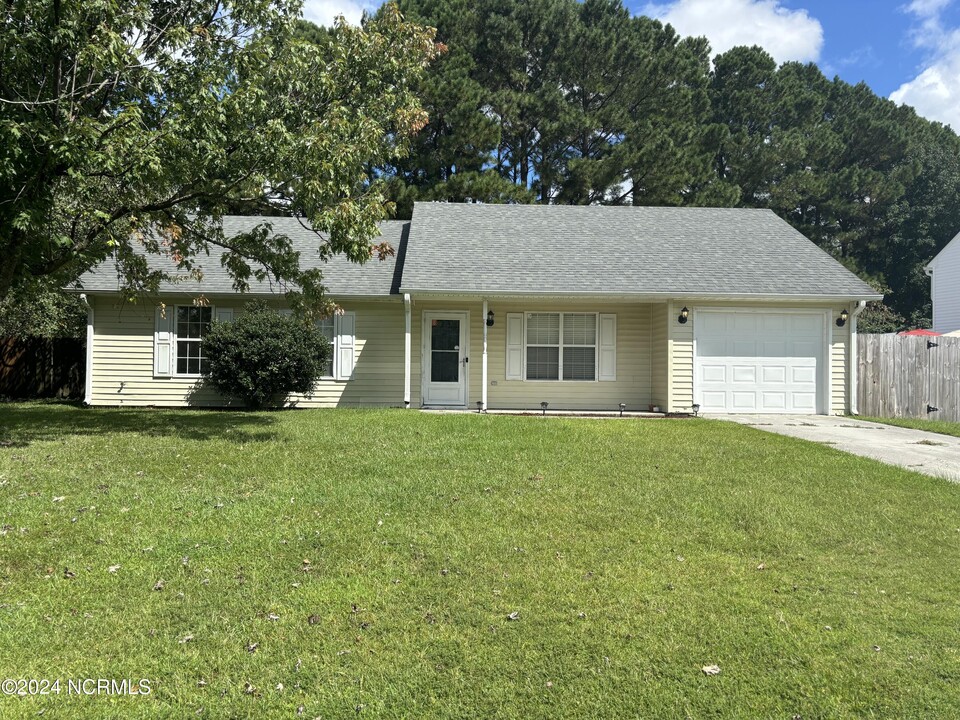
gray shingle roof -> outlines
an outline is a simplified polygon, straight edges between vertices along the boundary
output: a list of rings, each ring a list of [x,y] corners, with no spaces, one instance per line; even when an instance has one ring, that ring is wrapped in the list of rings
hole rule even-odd
[[[572,295],[613,295],[778,296],[880,298],[876,292],[771,211],[750,209],[458,204],[452,203],[416,203],[412,222],[392,221],[381,223],[382,239],[395,248],[397,256],[357,266],[339,255],[322,264],[318,255],[319,238],[293,218],[229,216],[222,221],[227,235],[245,231],[265,221],[292,239],[305,267],[321,267],[331,297],[382,296],[403,292]],[[222,294],[234,293],[232,281],[214,254],[202,263],[204,280],[162,285],[162,292]],[[109,260],[80,278],[83,291],[112,293],[121,287],[113,264]],[[252,280],[250,293],[282,294],[282,287]],[[151,256],[151,267],[176,270],[171,260]]]
[[[403,292],[500,293],[569,295],[578,294],[623,294],[821,296],[871,299],[880,297],[873,289],[771,211],[758,209],[510,205],[415,203],[401,286]]]
[[[396,252],[396,256],[380,261],[374,258],[363,265],[352,263],[342,256],[335,256],[326,263],[320,262],[318,250],[321,241],[315,233],[304,229],[294,217],[227,216],[223,220],[224,231],[229,236],[249,230],[263,222],[271,222],[274,233],[281,233],[291,238],[295,249],[301,251],[301,268],[319,267],[323,270],[324,283],[330,296],[334,298],[349,296],[385,296],[397,292],[399,285],[398,267],[402,266],[402,253],[410,222],[400,221],[388,221],[380,224],[381,237],[378,241],[388,242]],[[233,282],[212,248],[211,255],[196,263],[203,268],[203,281],[187,280],[177,284],[165,283],[161,286],[161,292],[209,294],[233,293]],[[120,286],[114,263],[108,260],[82,276],[79,280],[83,290],[91,292],[116,292]],[[274,284],[250,280],[250,292],[256,294],[282,294],[283,289]],[[172,273],[177,273],[173,260],[151,255],[148,260],[152,269],[166,269]]]

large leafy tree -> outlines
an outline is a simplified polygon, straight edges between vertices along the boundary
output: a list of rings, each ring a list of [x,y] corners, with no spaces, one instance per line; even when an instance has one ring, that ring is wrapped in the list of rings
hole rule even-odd
[[[390,211],[380,182],[370,180],[369,166],[395,163],[427,118],[411,88],[437,51],[432,31],[406,22],[392,5],[359,27],[341,25],[305,40],[297,0],[19,0],[4,5],[0,36],[0,300],[19,285],[45,277],[69,282],[91,265],[115,256],[125,286],[135,291],[154,289],[162,278],[196,271],[193,259],[213,246],[225,249],[224,261],[241,290],[252,275],[290,282],[294,300],[320,297],[321,273],[302,271],[287,238],[270,234],[268,225],[236,237],[225,237],[219,221],[225,212],[275,211],[278,206],[318,232],[318,250],[324,255],[341,252],[358,262],[375,253],[376,224]],[[148,264],[142,251],[162,257],[159,263]]]

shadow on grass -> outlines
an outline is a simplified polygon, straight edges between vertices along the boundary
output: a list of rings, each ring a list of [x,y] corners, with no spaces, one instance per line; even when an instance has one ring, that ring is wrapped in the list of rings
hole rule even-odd
[[[237,443],[268,442],[276,440],[278,435],[271,427],[276,420],[261,413],[215,410],[131,408],[84,408],[78,403],[36,403],[0,404],[0,447],[22,447],[32,442],[61,439],[70,436],[89,436],[116,433],[133,433],[157,437],[175,437],[187,440],[225,440]]]

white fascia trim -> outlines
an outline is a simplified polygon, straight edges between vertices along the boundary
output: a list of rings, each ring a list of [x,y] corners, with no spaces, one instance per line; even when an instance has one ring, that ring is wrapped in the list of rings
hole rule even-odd
[[[164,290],[154,295],[149,295],[150,298],[162,299],[191,298],[202,296],[212,301],[217,300],[222,301],[229,300],[241,302],[247,299],[265,299],[284,300],[284,293],[258,293],[254,292],[244,293],[214,292],[212,293]],[[377,300],[388,301],[402,301],[402,295],[394,294],[345,294],[325,293],[330,299],[338,301],[373,301]],[[118,290],[98,290],[66,289],[65,292],[76,292],[81,294],[115,296],[120,294]]]
[[[664,302],[674,300],[685,302],[710,302],[739,301],[762,302],[846,303],[858,301],[882,300],[882,294],[843,295],[825,295],[787,294],[775,295],[756,293],[706,294],[687,294],[670,292],[642,293],[604,293],[572,291],[568,292],[536,292],[514,291],[501,293],[485,291],[453,291],[400,289],[403,293],[423,297],[451,298],[462,297],[499,299],[520,298],[526,299],[535,298],[573,298],[605,301],[616,301],[620,300]]]

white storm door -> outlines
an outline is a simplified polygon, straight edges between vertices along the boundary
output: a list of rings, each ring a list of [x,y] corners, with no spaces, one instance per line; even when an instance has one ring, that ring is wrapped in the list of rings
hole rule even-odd
[[[696,312],[695,325],[694,397],[703,412],[726,413],[769,413],[814,414],[823,412],[825,392],[824,384],[825,332],[824,312],[725,312],[704,310]]]
[[[468,332],[468,312],[431,312],[424,312],[423,343],[423,405],[430,406],[467,407],[468,370],[469,357],[467,344]]]

